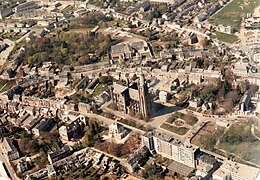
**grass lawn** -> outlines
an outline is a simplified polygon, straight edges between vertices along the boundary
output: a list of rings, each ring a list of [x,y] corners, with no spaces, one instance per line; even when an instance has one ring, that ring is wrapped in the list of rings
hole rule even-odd
[[[140,124],[137,123],[133,121],[124,119],[121,119],[117,121],[120,122],[129,126],[131,126],[138,129],[148,132],[149,130],[149,129]]]
[[[240,25],[240,18],[245,17],[247,13],[253,13],[254,9],[259,6],[260,6],[260,1],[258,0],[232,0],[232,2],[231,2],[220,11],[216,14],[210,19],[213,24],[217,25],[222,24],[225,26],[231,26],[237,30],[238,32]]]
[[[223,33],[221,32],[217,32],[216,30],[215,35],[210,36],[213,38],[216,38],[223,42],[229,43],[232,44],[238,40],[238,37],[235,35]]]
[[[255,128],[254,132],[256,133],[254,134],[260,138],[260,130],[259,130]]]
[[[106,87],[100,83],[100,85],[99,83],[92,94],[93,97],[100,95],[105,89]]]
[[[196,111],[196,108],[192,107],[191,108],[190,106],[186,108],[192,111]]]
[[[185,121],[187,125],[193,126],[193,125],[197,123],[198,119],[195,117],[191,115],[182,113],[181,112],[177,112],[173,114],[172,117],[173,118],[177,119],[181,119]]]
[[[73,28],[69,30],[71,31],[66,32],[69,34],[73,32],[74,33],[85,33],[86,34],[92,30],[94,28],[83,27],[79,27],[81,28]]]
[[[222,136],[224,132],[224,128],[217,127],[219,128],[215,129],[215,124],[213,123],[209,123],[203,127],[199,132],[191,141],[191,143],[196,145],[200,147],[208,150],[213,151],[218,139]]]
[[[171,123],[175,122],[176,118],[172,116],[170,117],[165,121],[168,123],[173,124]]]
[[[8,90],[14,86],[15,84],[16,86],[16,81],[14,80],[11,80],[7,81],[8,82],[2,84],[1,82],[0,88],[0,92],[4,92]]]
[[[182,127],[177,127],[164,123],[160,126],[160,127],[167,130],[180,135],[184,135],[190,130],[188,128]]]
[[[243,159],[257,164],[260,165],[260,141],[259,141],[252,136],[251,131],[251,125],[232,125],[226,133],[221,137],[220,142],[218,145],[218,147],[230,153],[233,153],[237,155]]]
[[[88,0],[89,4],[96,5],[94,6],[102,7],[103,4],[102,1],[98,0],[89,0],[89,2]]]

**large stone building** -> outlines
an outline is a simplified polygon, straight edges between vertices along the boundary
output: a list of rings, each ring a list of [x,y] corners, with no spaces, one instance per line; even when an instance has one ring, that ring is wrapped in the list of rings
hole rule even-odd
[[[115,138],[118,139],[122,139],[127,135],[127,131],[124,127],[124,126],[116,122],[112,124],[109,126],[109,137]]]
[[[19,153],[17,149],[13,144],[12,140],[10,138],[6,137],[7,138],[4,138],[2,145],[3,154],[7,156],[9,160],[14,160],[19,158]]]
[[[28,14],[35,12],[38,7],[39,7],[37,3],[38,2],[30,1],[29,2],[25,2],[20,4],[16,7],[14,9],[15,14],[13,15],[16,17],[20,17],[25,15]]]
[[[59,132],[61,139],[65,141],[69,141],[73,139],[77,139],[83,135],[84,129],[86,124],[86,120],[84,116],[80,115],[73,120],[66,122],[65,125],[64,125],[59,128]]]
[[[111,46],[111,51],[110,53],[111,59],[115,60],[132,59],[145,59],[149,57],[151,57],[151,52],[147,42],[146,42],[142,40],[138,41],[128,42],[124,42]]]
[[[128,86],[121,85],[117,83],[113,83],[112,94],[112,99],[113,103],[117,105],[118,110],[126,114],[134,115],[139,115],[143,118],[147,118],[151,115],[153,110],[152,103],[152,99],[151,99],[149,91],[148,92],[147,82],[145,82],[145,79],[143,74],[141,74],[138,82],[134,82],[130,84],[128,84]]]
[[[71,148],[67,145],[65,145],[65,146],[61,148],[61,149],[54,152],[49,153],[47,158],[48,158],[49,163],[52,164],[55,162],[59,161],[59,160],[64,158],[70,155],[71,155]]]
[[[193,145],[184,143],[180,140],[164,134],[159,133],[155,131],[153,131],[145,134],[141,137],[142,141],[142,145],[146,146],[151,152],[159,154],[164,157],[171,159],[192,168],[196,168],[196,157],[199,153],[200,152],[199,148]]]

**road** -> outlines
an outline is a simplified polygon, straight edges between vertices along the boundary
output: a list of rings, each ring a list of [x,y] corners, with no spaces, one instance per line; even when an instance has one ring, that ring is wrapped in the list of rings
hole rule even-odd
[[[0,53],[0,65],[6,64],[5,63],[9,55],[13,49],[15,45],[15,42],[12,41],[8,39],[4,39],[3,42],[9,46],[5,49],[5,50]]]
[[[4,50],[4,51],[0,53],[0,65],[6,64],[5,63],[8,58],[8,57],[12,51],[15,45],[16,44],[20,42],[26,38],[27,36],[28,38],[29,32],[27,32],[27,33],[22,36],[22,37],[15,41],[15,42],[8,39],[4,39],[3,42],[9,46]]]
[[[103,116],[91,113],[81,112],[79,112],[83,115],[87,117],[95,119],[99,121],[101,121],[108,126],[115,122],[116,121]],[[131,126],[129,126],[120,122],[116,122],[118,123],[129,129],[133,131],[140,132],[138,133],[144,134],[145,132],[141,130]]]
[[[161,112],[157,112],[156,116],[154,117],[148,122],[130,116],[117,111],[114,111],[106,106],[110,103],[106,103],[106,104],[102,106],[102,109],[109,113],[113,114],[117,117],[121,118],[128,119],[144,126],[153,128],[162,133],[175,137],[179,139],[190,143],[190,141],[204,125],[208,122],[223,122],[227,124],[240,123],[238,122],[243,121],[247,118],[246,117],[242,118],[238,118],[238,117],[234,115],[220,116],[213,115],[207,116],[198,112],[192,111],[175,106],[171,104],[167,103],[164,104],[165,108]],[[199,119],[197,123],[184,135],[179,135],[167,130],[160,127],[173,113],[177,112],[177,111],[185,114],[190,113]],[[120,123],[121,124],[133,130],[138,130],[136,131],[142,132],[140,130],[124,124]],[[104,117],[101,118],[104,120]],[[108,117],[107,120],[105,121],[108,121]]]
[[[2,145],[0,145],[1,146],[0,149],[0,160],[6,165],[6,169],[7,168],[12,180],[20,180],[16,175],[16,173],[10,164],[10,163],[6,156],[2,154],[3,150],[2,149]]]
[[[255,133],[255,127],[256,126],[252,125],[251,130],[252,135],[258,140],[260,140],[260,139]]]

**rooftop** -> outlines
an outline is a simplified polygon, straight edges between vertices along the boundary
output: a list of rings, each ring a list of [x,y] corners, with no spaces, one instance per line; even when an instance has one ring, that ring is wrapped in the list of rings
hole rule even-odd
[[[165,134],[160,133],[156,131],[150,131],[152,132],[148,132],[144,134],[144,136],[149,137],[155,136],[156,137],[162,140],[170,143],[173,144],[180,146],[182,142],[181,141],[180,139],[172,137],[173,136],[169,136]]]
[[[135,100],[139,101],[139,94],[138,90],[130,88],[129,87],[129,92],[130,98]]]
[[[49,154],[50,158],[53,159],[59,156],[64,154],[65,153],[69,152],[70,151],[70,147],[67,145],[66,144],[63,148],[57,151],[53,152]]]
[[[115,83],[113,85],[114,91],[113,92],[117,94],[124,92],[127,88],[128,87]]]
[[[193,169],[193,168],[190,167],[176,161],[172,161],[172,162],[168,167],[169,171],[176,172],[184,176],[187,176],[192,173]]]
[[[12,151],[16,151],[17,150],[15,146],[12,144],[12,140],[10,138],[6,137],[6,139],[5,137],[3,142],[7,152]]]

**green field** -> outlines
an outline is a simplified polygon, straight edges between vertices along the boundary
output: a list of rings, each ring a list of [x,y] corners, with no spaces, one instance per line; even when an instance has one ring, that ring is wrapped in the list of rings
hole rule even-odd
[[[0,80],[0,93],[3,92],[4,92],[10,89],[14,86],[16,85],[16,81],[14,80],[8,80],[10,81],[6,80]]]
[[[166,123],[163,123],[160,127],[167,130],[180,135],[184,135],[190,130],[188,128],[184,127],[176,127]]]
[[[259,6],[260,6],[260,1],[258,0],[234,0],[226,6],[220,11],[211,18],[210,20],[213,24],[217,25],[221,24],[225,26],[231,26],[237,30],[238,31],[239,30],[241,18],[246,16],[247,13],[253,13],[254,9]]]
[[[216,38],[223,42],[229,43],[232,44],[238,40],[238,37],[236,35],[228,34],[220,32],[215,32],[215,35],[210,36],[213,38]]]
[[[221,138],[218,147],[224,150],[229,153],[233,153],[237,155],[239,157],[245,160],[258,164],[260,164],[260,141],[259,141],[252,136],[251,131],[251,125],[232,125],[225,133]]]
[[[224,156],[229,157],[232,153],[237,161],[245,163],[243,160],[255,163],[260,165],[260,141],[255,138],[251,133],[251,124],[235,124],[231,125],[228,129],[221,127],[216,126],[213,122],[207,124],[197,133],[195,137],[192,138],[191,143],[196,145],[200,147]],[[256,130],[255,133],[258,135],[260,132]]]
[[[192,126],[196,124],[198,120],[199,119],[191,115],[182,113],[181,112],[177,112],[173,114],[172,117],[176,119],[178,119],[178,118],[183,120],[187,123],[185,124]]]

